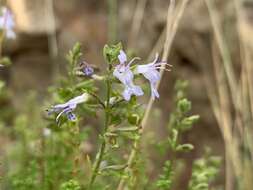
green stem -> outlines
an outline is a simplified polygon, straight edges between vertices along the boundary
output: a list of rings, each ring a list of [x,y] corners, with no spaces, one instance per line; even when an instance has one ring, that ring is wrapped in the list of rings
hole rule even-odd
[[[96,157],[95,164],[94,162],[93,169],[91,179],[89,185],[89,189],[91,188],[98,174],[101,162],[102,162],[103,157],[105,153],[106,146],[106,142],[103,136],[103,141],[100,148],[98,153]],[[106,133],[109,126],[110,120],[110,104],[109,104],[111,92],[111,82],[108,76],[107,83],[107,95],[105,109],[105,119],[104,134]],[[111,69],[110,67],[109,70]]]

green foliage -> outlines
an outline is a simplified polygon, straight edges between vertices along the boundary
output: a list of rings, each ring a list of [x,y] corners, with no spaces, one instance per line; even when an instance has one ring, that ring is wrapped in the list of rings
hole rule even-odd
[[[78,182],[78,181],[72,179],[68,181],[63,183],[60,188],[60,190],[81,190],[81,188]]]
[[[191,102],[186,98],[186,94],[187,82],[183,81],[177,81],[175,86],[176,94],[174,99],[175,105],[174,112],[171,113],[168,128],[169,137],[165,141],[161,141],[159,145],[160,150],[164,153],[170,150],[171,159],[165,162],[162,173],[159,177],[156,182],[156,187],[162,190],[169,190],[173,188],[173,184],[177,180],[175,179],[176,167],[181,161],[176,157],[176,153],[181,152],[185,153],[193,150],[194,146],[189,143],[182,143],[180,142],[182,134],[186,131],[192,128],[193,124],[195,124],[199,119],[199,115],[189,115],[191,108]],[[214,177],[218,172],[219,165],[217,159],[215,163],[215,157],[211,157],[210,159],[203,158],[196,161],[194,163],[192,178],[190,184],[189,190],[203,190],[207,189],[210,181],[210,177]]]
[[[174,174],[174,171],[173,170],[171,161],[167,160],[164,165],[163,169],[163,173],[159,176],[159,178],[156,183],[156,187],[162,190],[170,190],[172,187],[172,182]]]
[[[186,95],[187,82],[183,81],[177,81],[176,85],[175,86],[176,94],[174,99],[175,105],[175,107],[174,112],[171,113],[169,122],[168,127],[168,131],[169,135],[167,139],[164,141],[160,143],[162,152],[166,151],[168,147],[168,145],[172,152],[186,152],[190,151],[194,148],[193,145],[192,145],[188,143],[184,144],[180,144],[180,137],[183,133],[184,132],[192,128],[193,124],[194,124],[199,120],[199,116],[197,115],[188,115],[191,110],[191,102],[185,97]]]
[[[209,185],[211,181],[212,180],[216,177],[219,171],[221,160],[219,157],[211,156],[209,154],[205,156],[206,157],[194,161],[193,166],[192,176],[190,181],[189,184],[188,190],[207,190],[209,189]]]
[[[120,43],[119,43],[115,45],[108,45],[106,44],[103,49],[103,55],[107,63],[110,64],[115,63],[113,62],[117,61],[119,53],[122,48],[122,44]]]

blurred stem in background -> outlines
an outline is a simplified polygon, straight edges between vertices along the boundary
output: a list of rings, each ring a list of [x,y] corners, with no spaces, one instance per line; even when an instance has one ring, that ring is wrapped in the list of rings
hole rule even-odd
[[[112,44],[116,42],[117,38],[117,0],[107,0],[108,6],[108,14],[109,12],[108,19],[108,40],[109,44]]]
[[[141,26],[142,26],[142,22],[144,17],[145,9],[147,2],[147,0],[138,0],[136,4],[136,7],[134,12],[132,24],[130,32],[128,39],[127,46],[129,48],[133,48],[133,49],[137,46],[135,46],[138,40],[138,37]]]
[[[48,43],[49,53],[53,67],[53,71],[52,75],[54,80],[57,80],[59,76],[60,72],[60,66],[58,62],[57,63],[58,53],[57,36],[56,32],[56,28],[55,17],[53,0],[46,0],[46,5],[45,7],[46,11],[45,11],[47,15],[45,16],[49,18],[48,20],[49,22],[48,24],[50,29],[49,30],[48,35]]]
[[[224,20],[220,14],[214,0],[205,0],[209,12],[215,40],[214,48],[212,50],[213,55],[214,75],[217,83],[213,83],[212,79],[209,77],[206,84],[213,111],[221,131],[225,143],[226,175],[226,189],[228,190],[239,189],[248,190],[252,189],[253,169],[253,164],[252,129],[253,117],[252,104],[253,100],[252,91],[252,69],[249,62],[252,55],[252,47],[249,41],[250,37],[246,35],[245,28],[245,22],[246,18],[242,19],[245,14],[242,14],[243,2],[239,0],[234,0],[235,15],[237,20],[236,26],[239,43],[234,45],[238,45],[239,64],[235,65],[232,61],[231,56],[231,51],[225,41],[226,37],[223,31],[223,25]],[[204,72],[207,77],[210,72],[205,69]]]

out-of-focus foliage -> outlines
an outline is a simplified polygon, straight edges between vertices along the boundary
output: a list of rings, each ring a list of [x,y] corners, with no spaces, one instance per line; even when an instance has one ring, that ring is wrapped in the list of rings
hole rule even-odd
[[[189,143],[181,143],[181,137],[184,132],[191,129],[193,125],[199,120],[199,115],[190,115],[189,113],[191,110],[191,103],[186,97],[186,89],[188,85],[187,81],[182,81],[178,80],[175,86],[176,95],[174,99],[175,105],[175,110],[171,113],[169,123],[167,128],[169,135],[165,141],[161,141],[159,145],[159,149],[161,153],[169,152],[170,156],[169,160],[165,161],[162,174],[159,177],[156,183],[156,187],[163,190],[168,190],[173,188],[173,184],[177,181],[175,177],[177,174],[177,167],[182,161],[179,159],[177,159],[177,153],[184,152],[188,152],[193,150],[194,146]],[[219,163],[210,162],[210,160],[214,160],[215,156],[207,159],[203,158],[203,159],[196,160],[193,169],[191,182],[190,180],[189,190],[195,190],[200,189],[205,186],[208,189],[210,182],[213,177],[217,175],[219,168]],[[197,166],[200,166],[200,162],[204,163],[202,167],[198,169]],[[200,176],[205,176],[205,178],[200,178]]]

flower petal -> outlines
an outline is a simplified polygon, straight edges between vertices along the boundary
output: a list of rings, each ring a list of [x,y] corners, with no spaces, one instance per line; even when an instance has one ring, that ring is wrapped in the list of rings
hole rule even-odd
[[[132,93],[131,89],[128,87],[126,87],[123,92],[122,95],[125,100],[128,101],[130,100]]]
[[[90,96],[86,93],[83,93],[83,94],[72,99],[67,102],[66,104],[71,105],[75,107],[74,104],[77,105],[75,104],[79,104],[87,101],[89,97]]]
[[[69,112],[67,113],[66,114],[67,118],[72,121],[75,121],[76,119],[76,115],[74,113],[70,112]]]
[[[127,61],[127,57],[124,51],[122,50],[120,50],[120,55],[119,53],[118,58],[121,64],[125,63]]]
[[[151,84],[150,87],[151,85],[151,95],[152,99],[159,98],[159,94],[157,89],[156,89],[155,85]]]
[[[134,85],[132,88],[133,93],[137,96],[142,96],[144,93],[141,88],[140,86]]]

